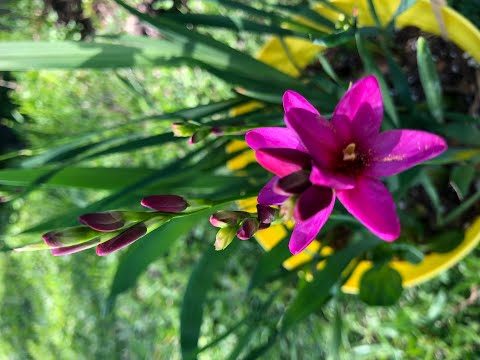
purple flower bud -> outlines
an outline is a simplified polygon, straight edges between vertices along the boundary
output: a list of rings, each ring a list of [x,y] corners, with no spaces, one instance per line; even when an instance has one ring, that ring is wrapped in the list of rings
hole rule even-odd
[[[219,251],[224,249],[231,243],[235,236],[237,231],[237,227],[235,226],[229,226],[222,228],[217,232],[216,236],[216,240],[214,244],[215,250]]]
[[[99,237],[92,240],[80,244],[51,249],[51,253],[55,256],[60,256],[67,255],[82,251],[92,247],[96,245],[100,242],[100,238]]]
[[[79,222],[95,230],[105,232],[109,232],[117,230],[122,228],[125,224],[125,220],[121,212],[117,211],[106,211],[108,212],[92,213],[84,214],[79,217]]]
[[[275,183],[274,187],[274,191],[279,194],[289,196],[287,195],[299,194],[306,190],[311,184],[309,177],[309,173],[303,170],[301,170],[292,173],[286,176],[281,178]]]
[[[178,213],[184,211],[188,207],[188,203],[183,197],[175,195],[155,195],[142,198],[141,205],[143,206],[157,211],[162,212]]]
[[[259,227],[259,221],[256,219],[252,218],[248,218],[241,223],[240,228],[237,233],[237,237],[242,240],[247,240],[251,238],[258,231]]]
[[[212,127],[211,129],[211,133],[216,136],[222,136],[224,134],[223,130],[219,127]]]
[[[79,226],[77,227],[72,227],[48,232],[42,235],[44,242],[48,245],[52,247],[58,247],[74,245],[86,242],[98,236],[100,234],[88,227]]]
[[[257,215],[258,219],[261,223],[268,224],[272,223],[275,219],[277,215],[278,211],[276,209],[266,205],[259,204],[255,207],[257,207]]]
[[[259,228],[259,230],[262,230],[270,227],[271,225],[271,223],[260,223]]]
[[[109,254],[129,245],[144,236],[147,232],[147,228],[143,222],[139,224],[135,225],[120,234],[105,242],[97,246],[96,250],[97,256],[104,256]]]
[[[251,215],[246,212],[236,211],[220,210],[211,215],[210,220],[211,225],[221,228],[232,225],[236,225],[242,220]]]

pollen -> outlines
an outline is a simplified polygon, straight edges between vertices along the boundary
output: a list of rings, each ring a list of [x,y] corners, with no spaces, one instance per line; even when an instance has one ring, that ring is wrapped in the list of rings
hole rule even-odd
[[[355,143],[351,143],[344,149],[343,150],[343,160],[346,161],[353,161],[356,159],[357,155],[355,151],[356,147],[356,145]]]

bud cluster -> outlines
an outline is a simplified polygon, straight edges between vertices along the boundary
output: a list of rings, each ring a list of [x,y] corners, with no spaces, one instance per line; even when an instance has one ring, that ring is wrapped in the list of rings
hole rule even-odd
[[[214,226],[220,228],[216,236],[215,246],[216,251],[225,249],[233,240],[236,235],[241,240],[247,240],[254,236],[257,231],[268,228],[278,217],[278,210],[269,206],[258,204],[256,214],[240,211],[221,210],[214,213],[210,218],[210,223]]]
[[[51,231],[42,235],[43,243],[29,245],[15,251],[26,251],[46,249],[50,249],[53,255],[58,256],[75,253],[89,248],[96,247],[96,253],[100,256],[107,255],[131,244],[183,212],[189,205],[184,198],[176,195],[156,195],[142,198],[141,205],[154,211],[143,212],[125,211],[118,210],[84,214],[79,216],[78,220],[84,226],[78,226]]]

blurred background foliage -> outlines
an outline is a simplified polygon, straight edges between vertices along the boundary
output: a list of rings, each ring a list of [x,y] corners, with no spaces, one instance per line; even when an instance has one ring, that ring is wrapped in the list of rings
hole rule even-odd
[[[46,253],[12,254],[3,251],[0,255],[0,359],[180,359],[179,339],[182,298],[192,269],[206,250],[212,246],[215,231],[204,223],[170,247],[164,256],[151,264],[133,289],[117,298],[115,311],[109,313],[106,301],[118,262],[117,254],[100,259],[90,251],[57,259]],[[130,120],[150,114],[168,112],[230,98],[230,86],[199,68],[180,67],[149,70],[120,70],[32,71],[1,74],[0,99],[2,153],[24,148],[41,149],[58,140],[59,132],[66,137],[94,131],[102,124],[102,128],[125,125],[117,130],[120,136],[133,131],[155,134],[169,126],[159,121],[130,124]],[[480,324],[479,253],[478,249],[454,268],[428,283],[406,291],[399,304],[388,308],[369,308],[354,296],[342,294],[321,311],[313,314],[293,332],[289,332],[264,357],[270,359],[318,359],[335,353],[329,350],[341,341],[345,358],[366,359],[471,359],[480,357]],[[19,0],[9,2],[0,20],[0,39],[79,40],[91,36],[93,32],[152,31],[141,27],[110,1],[86,0],[71,11],[70,17],[54,6],[58,1]],[[273,283],[248,295],[244,292],[261,250],[254,244],[246,243],[231,256],[215,278],[214,285],[208,295],[199,345],[204,346],[242,319],[252,307],[262,311],[270,293],[276,294],[280,284]],[[81,207],[104,196],[105,192],[58,187],[45,187],[13,202],[0,205],[0,221],[3,250],[36,240],[16,233],[71,208]],[[154,167],[171,160],[184,147],[174,143],[164,147],[153,147],[126,154],[114,154],[81,163],[87,165],[114,167],[123,166]],[[235,354],[239,340],[252,338],[251,348],[263,343],[268,335],[267,325],[260,321],[252,334],[248,328],[201,353],[200,359],[224,359],[229,352]],[[205,30],[215,37],[254,55],[266,38],[261,35]],[[479,26],[479,2],[454,0],[451,4]],[[192,0],[189,5],[200,11],[224,13],[224,9],[212,3]],[[268,312],[274,314],[281,312],[292,294],[282,292],[282,298],[273,302]],[[155,11],[165,11],[174,5],[172,1],[157,1]],[[342,324],[342,332],[335,332]]]

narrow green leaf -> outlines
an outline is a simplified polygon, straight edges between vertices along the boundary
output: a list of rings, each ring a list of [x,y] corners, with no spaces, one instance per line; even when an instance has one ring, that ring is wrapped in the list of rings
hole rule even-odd
[[[341,312],[340,311],[340,306],[339,302],[338,295],[336,295],[333,302],[334,311],[334,315],[332,327],[332,335],[330,348],[330,352],[333,360],[340,360],[340,352],[342,344],[343,321]],[[341,289],[337,289],[338,293]]]
[[[447,137],[455,140],[465,145],[476,146],[480,146],[480,130],[479,125],[472,121],[460,121],[462,120],[448,123],[437,130]],[[447,118],[449,117],[447,114]]]
[[[475,172],[476,172],[474,167],[470,165],[459,165],[454,167],[450,175],[450,183],[456,192],[458,197],[462,200],[469,192],[470,187],[475,177]]]
[[[311,9],[309,5],[297,5],[293,6],[289,5],[276,4],[271,6],[281,11],[284,11],[289,14],[295,17],[302,17],[309,20],[317,25],[320,25],[328,29],[333,30],[335,29],[335,25],[332,21],[315,11]]]
[[[166,41],[157,41],[156,47],[129,46],[118,44],[75,42],[71,41],[57,42],[22,41],[14,42],[0,42],[0,70],[11,71],[38,69],[73,69],[88,68],[97,69],[137,67],[160,65],[176,56],[180,56],[182,52],[181,47]]]
[[[400,124],[397,112],[387,84],[381,72],[378,68],[371,54],[368,50],[366,46],[365,42],[361,35],[357,32],[355,36],[356,40],[357,48],[359,54],[361,58],[366,71],[375,75],[379,83],[382,93],[384,105],[386,112],[392,120],[395,126],[399,127]]]
[[[423,37],[420,37],[417,42],[417,63],[419,71],[420,79],[426,98],[429,109],[432,115],[439,123],[443,123],[443,115],[442,92],[440,80],[430,50],[426,41]]]
[[[419,264],[424,258],[424,253],[421,251],[415,246],[411,244],[407,243],[398,243],[396,242],[391,244],[390,248],[395,251],[400,253],[400,257],[406,261],[412,264]]]
[[[462,162],[465,161],[480,161],[480,149],[476,148],[457,148],[449,147],[447,150],[436,158],[428,161],[426,164],[442,165]]]
[[[441,204],[440,197],[436,188],[429,175],[425,172],[424,171],[420,178],[420,183],[421,183],[431,202],[435,212],[437,220],[437,222],[440,222],[441,214]]]
[[[464,233],[461,229],[447,230],[443,229],[441,233],[437,234],[430,235],[428,239],[427,249],[434,252],[439,253],[446,253],[451,251],[457,247],[464,239]]]
[[[322,67],[322,68],[328,76],[338,84],[341,82],[330,64],[326,58],[322,53],[318,53],[317,55],[317,59],[318,59]]]
[[[47,184],[51,186],[66,186],[80,188],[105,189],[110,190],[118,189],[127,185],[131,182],[152,174],[156,171],[155,170],[143,168],[108,168],[100,167],[96,168],[74,167],[69,167],[62,170],[50,178]],[[11,186],[26,186],[50,171],[49,167],[42,168],[26,169],[10,169],[0,170],[0,184]]]
[[[128,5],[121,0],[113,0],[119,5],[141,20],[149,23],[159,29],[167,39],[178,46],[182,46],[184,54],[183,56],[203,63],[214,67],[219,70],[227,70],[265,84],[275,83],[281,87],[286,86],[286,88],[298,82],[295,79],[264,63],[244,53],[234,49],[208,36],[189,30],[182,26],[168,19],[159,16],[155,18],[142,13]]]
[[[360,289],[359,296],[362,301],[371,306],[390,306],[395,304],[401,296],[402,292],[403,292],[401,275],[395,270],[386,264],[381,265],[377,265],[365,272],[360,281]]]
[[[259,260],[250,279],[248,287],[248,291],[250,291],[254,288],[262,285],[272,277],[276,273],[281,271],[285,271],[282,267],[282,263],[291,256],[291,254],[288,248],[288,241],[283,240],[276,246],[271,250],[263,254]]]
[[[411,7],[418,1],[416,0],[401,0],[391,20],[390,21],[391,26],[394,26],[394,24],[398,16],[399,16],[409,9]]]
[[[215,251],[213,245],[210,245],[192,271],[184,294],[180,317],[180,342],[183,359],[196,359],[196,355],[198,351],[198,341],[200,334],[200,329],[203,318],[203,310],[205,303],[207,294],[213,285],[216,277],[222,273],[221,269],[228,260],[230,255],[236,251],[240,241],[234,241],[228,248],[221,252]]]
[[[281,326],[282,330],[286,330],[313,312],[317,310],[326,302],[330,295],[330,290],[340,279],[342,273],[353,259],[379,244],[380,240],[371,237],[357,241],[329,257],[326,261],[326,266],[320,271],[315,274],[314,279],[311,283],[307,283],[304,287],[300,289],[295,299],[286,310]]]
[[[229,17],[220,15],[204,14],[195,14],[191,13],[185,14],[178,14],[174,13],[170,14],[162,14],[162,17],[183,24],[191,24],[197,26],[202,26],[218,28],[223,28],[239,32],[243,31],[264,34],[272,34],[286,36],[295,36],[306,37],[306,34],[297,33],[291,30],[282,28],[274,25],[266,25],[260,24],[254,21],[236,17]]]
[[[477,203],[480,199],[480,191],[478,191],[472,195],[468,198],[463,201],[460,205],[443,218],[442,225],[445,225],[451,222],[452,222],[460,216],[471,207]]]

